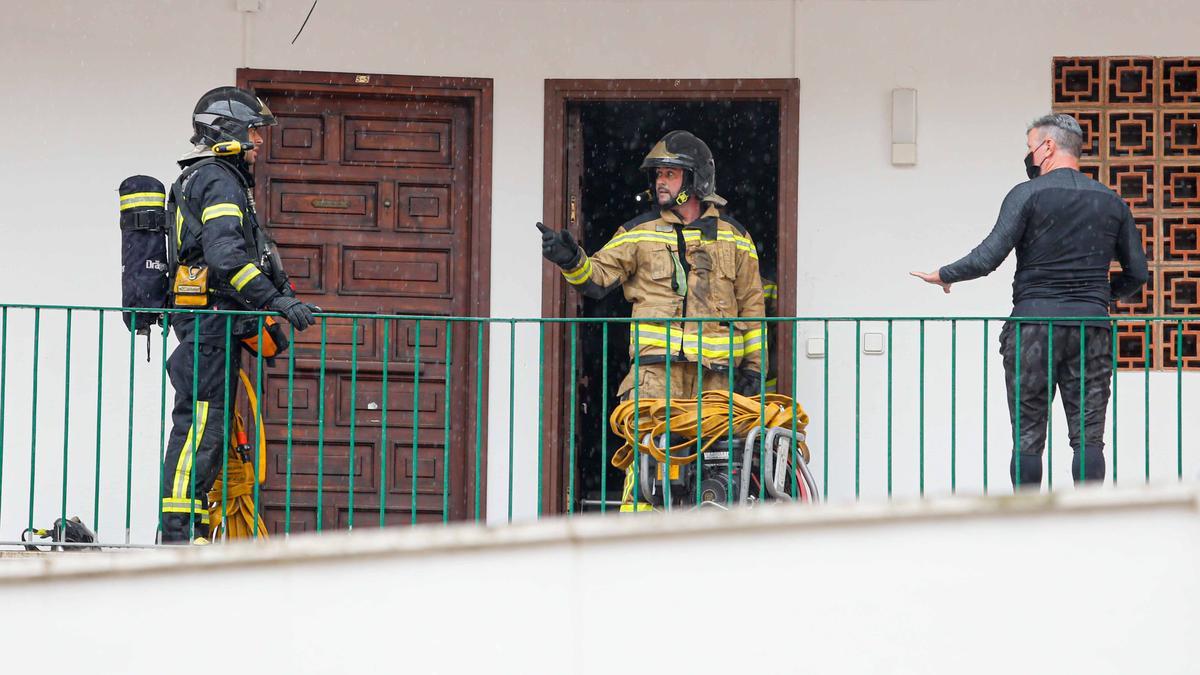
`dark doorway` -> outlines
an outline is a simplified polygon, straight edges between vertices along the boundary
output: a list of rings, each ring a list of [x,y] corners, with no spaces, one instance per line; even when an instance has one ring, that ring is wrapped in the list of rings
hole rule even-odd
[[[730,202],[726,211],[747,227],[758,248],[762,276],[773,279],[778,247],[777,213],[779,154],[778,150],[779,104],[774,101],[740,101],[727,99],[711,101],[608,101],[572,103],[568,109],[568,119],[578,117],[578,139],[582,160],[576,209],[582,244],[588,252],[597,251],[609,241],[621,224],[648,210],[647,201],[637,201],[634,196],[647,188],[647,176],[638,167],[649,148],[667,132],[677,129],[689,130],[709,144],[717,165],[717,191]],[[579,326],[577,349],[579,355],[576,434],[578,510],[598,509],[601,499],[618,500],[622,475],[603,460],[622,442],[607,429],[604,413],[616,407],[619,381],[631,366],[628,355],[629,333],[628,324],[610,324],[606,362],[603,356],[603,329],[595,323]],[[598,301],[572,293],[577,317],[630,317],[631,307],[619,289]],[[607,447],[602,443],[600,433],[609,434]],[[606,363],[608,371],[607,390],[603,387]],[[607,481],[601,481],[601,468],[608,472]]]
[[[590,254],[609,241],[620,225],[650,208],[635,197],[647,187],[647,177],[638,167],[649,148],[668,131],[686,128],[709,144],[717,166],[717,191],[730,202],[726,211],[747,227],[758,248],[762,275],[780,283],[780,313],[793,313],[795,280],[792,259],[795,237],[795,81],[760,81],[756,83],[700,82],[694,91],[672,81],[672,91],[654,96],[654,82],[637,81],[623,92],[613,90],[626,81],[574,98],[569,92],[551,91],[556,84],[569,89],[582,83],[547,83],[547,185],[558,194],[556,212],[547,207],[547,221],[572,230]],[[604,461],[621,443],[609,432],[606,417],[616,403],[616,388],[629,368],[627,324],[609,324],[607,350],[603,350],[603,330],[599,324],[581,324],[576,337],[576,374],[570,375],[570,331],[564,330],[547,342],[547,392],[558,392],[557,401],[547,400],[547,448],[556,448],[545,470],[550,486],[546,510],[598,510],[603,500],[618,500],[622,477]],[[629,317],[631,308],[619,288],[597,302],[568,291],[557,272],[542,284],[545,316]],[[552,130],[553,115],[561,110],[561,127]],[[572,386],[576,398],[574,425],[570,405]],[[561,173],[555,184],[549,182],[555,168]],[[770,351],[781,353],[779,344],[773,339]]]

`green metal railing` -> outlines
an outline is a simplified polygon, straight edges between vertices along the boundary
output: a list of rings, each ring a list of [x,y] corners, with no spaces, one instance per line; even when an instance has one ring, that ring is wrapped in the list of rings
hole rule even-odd
[[[163,524],[159,506],[169,434],[167,362],[174,342],[165,329],[145,338],[107,326],[126,312],[164,315],[167,326],[188,321],[197,330],[204,315],[217,315],[223,326],[221,367],[226,383],[236,382],[239,366],[247,371],[263,408],[270,442],[268,479],[251,493],[273,534],[461,520],[505,522],[580,511],[617,511],[626,480],[609,466],[619,439],[608,430],[617,381],[642,365],[640,350],[626,360],[626,331],[637,344],[645,318],[525,319],[324,313],[306,334],[287,328],[292,348],[273,362],[241,352],[234,320],[251,316],[261,334],[266,313],[0,304],[0,545],[14,546],[20,532],[78,514],[106,546],[152,545]],[[772,353],[787,393],[811,414],[807,430],[794,415],[788,431],[807,433],[814,501],[1008,491],[1008,457],[1022,426],[1022,380],[1033,376],[1018,357],[1011,377],[1018,394],[1011,426],[994,326],[1011,322],[1016,353],[1029,345],[1020,325],[1047,324],[1046,395],[1054,400],[1054,327],[1108,326],[1111,345],[1111,390],[1105,436],[1109,483],[1126,482],[1140,468],[1139,482],[1185,479],[1185,465],[1195,461],[1185,440],[1183,359],[1153,370],[1149,339],[1155,323],[1175,327],[1174,354],[1184,353],[1184,322],[1176,317],[1121,318],[895,317],[748,318],[781,338]],[[641,450],[635,448],[630,508],[638,510],[645,497],[644,474],[662,482],[659,509],[692,508],[712,501],[701,494],[706,477],[727,487],[723,507],[732,506],[739,469],[758,484],[749,501],[769,500],[772,486],[767,442],[760,439],[752,461],[739,467],[731,427],[720,462],[696,462],[689,489],[642,471]],[[1144,340],[1139,369],[1118,370],[1118,327],[1140,326]],[[1054,412],[1047,419],[1044,484],[1048,490],[1061,489],[1064,465],[1055,453]],[[781,489],[795,501],[808,493],[797,446],[791,445]],[[673,361],[667,360],[668,407],[694,398],[702,417],[704,403],[696,391],[670,391]],[[220,448],[229,448],[234,410],[225,396],[220,411]],[[1119,408],[1119,383],[1143,389],[1141,406]],[[229,458],[221,452],[222,521],[229,515]],[[1080,376],[1079,430],[1086,428],[1086,378]],[[671,426],[666,426],[664,476],[672,477]],[[548,373],[547,355],[560,345],[562,373]],[[1087,330],[1080,332],[1078,370],[1086,372]],[[687,320],[691,324],[725,321],[732,349],[735,327],[722,319]],[[733,394],[735,373],[725,370],[725,390]],[[200,361],[200,344],[179,346]],[[46,444],[61,442],[61,456],[46,453]],[[199,394],[199,376],[192,374],[191,401]],[[634,378],[632,396],[641,399],[640,378]],[[1141,447],[1131,460],[1129,447],[1135,437]],[[192,480],[190,498],[205,500]],[[711,439],[698,437],[697,452]]]

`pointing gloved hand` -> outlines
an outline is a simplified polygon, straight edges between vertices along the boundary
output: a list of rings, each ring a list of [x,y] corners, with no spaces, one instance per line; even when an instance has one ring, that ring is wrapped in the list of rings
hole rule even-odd
[[[302,331],[316,323],[314,312],[321,312],[321,307],[303,302],[293,297],[279,295],[269,302],[266,309],[280,313],[297,331]]]
[[[541,233],[543,254],[546,259],[561,267],[571,268],[577,265],[580,254],[580,247],[568,230],[555,231],[538,222],[536,226]]]
[[[739,369],[736,376],[734,386],[735,393],[745,396],[752,397],[759,396],[762,383],[760,372],[748,368],[746,369]]]

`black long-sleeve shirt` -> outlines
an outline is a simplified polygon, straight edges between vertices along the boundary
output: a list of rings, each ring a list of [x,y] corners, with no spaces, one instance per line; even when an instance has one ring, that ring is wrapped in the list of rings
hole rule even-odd
[[[1018,266],[1013,281],[1013,316],[1107,316],[1111,302],[1137,292],[1148,279],[1148,268],[1139,233],[1127,204],[1112,190],[1072,169],[1061,168],[1014,187],[1004,199],[996,225],[988,236],[965,257],[939,270],[943,282],[955,283],[985,276],[997,268],[1015,247]],[[1120,263],[1121,271],[1109,279],[1109,265],[1115,259]]]

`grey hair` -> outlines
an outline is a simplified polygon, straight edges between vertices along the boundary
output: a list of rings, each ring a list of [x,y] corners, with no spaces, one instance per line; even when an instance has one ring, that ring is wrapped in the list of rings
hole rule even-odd
[[[1027,126],[1027,131],[1038,129],[1043,139],[1047,137],[1053,138],[1057,145],[1070,154],[1079,158],[1083,141],[1083,132],[1079,124],[1072,116],[1065,114],[1047,114],[1036,119]]]

